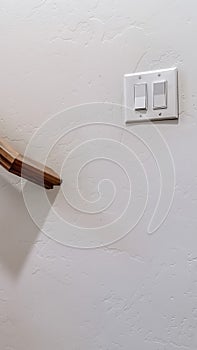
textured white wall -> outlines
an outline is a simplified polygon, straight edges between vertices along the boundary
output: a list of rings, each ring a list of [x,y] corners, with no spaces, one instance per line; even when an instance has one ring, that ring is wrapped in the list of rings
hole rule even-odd
[[[179,70],[180,108],[180,124],[164,123],[158,126],[172,152],[176,173],[176,181],[174,201],[166,220],[152,236],[147,233],[147,226],[155,206],[158,190],[156,177],[150,187],[149,204],[141,221],[127,236],[118,242],[103,248],[87,250],[66,247],[45,236],[30,218],[22,197],[22,187],[17,178],[0,170],[0,350],[7,350],[122,350],[195,350],[197,346],[197,221],[196,217],[197,189],[197,166],[194,153],[197,146],[197,80],[196,64],[197,60],[196,41],[197,24],[196,17],[196,1],[170,0],[121,0],[50,0],[15,1],[1,0],[0,5],[0,34],[1,52],[0,85],[0,133],[22,152],[32,135],[48,118],[70,106],[98,101],[122,103],[122,82],[124,73],[177,66]],[[64,141],[48,159],[48,163],[58,168],[61,159],[72,147],[83,141],[84,131],[79,129],[76,135]],[[89,199],[94,200],[98,194],[94,184],[97,174],[92,167],[82,174],[80,185],[81,192]],[[86,226],[91,220],[69,209],[63,213],[70,216],[72,220]],[[119,128],[115,138],[129,146],[135,141]],[[145,150],[143,163],[151,179],[152,162]],[[46,140],[50,136],[44,129],[41,133],[43,142],[32,156],[44,149]],[[127,191],[122,183],[120,190],[120,205],[124,206],[124,201]],[[141,127],[144,137],[151,138],[152,127]],[[124,126],[122,117],[115,113],[113,123]],[[104,126],[100,126],[95,133],[109,136]],[[81,112],[81,120],[73,117],[73,127],[87,117]],[[57,195],[56,206],[61,213],[61,199]],[[99,175],[103,177],[102,169],[108,169],[105,163],[99,167]],[[30,193],[39,193],[40,189],[32,185]],[[94,132],[86,128],[86,137],[91,138]],[[71,187],[64,177],[64,191]],[[104,113],[101,120],[108,122],[108,115]],[[97,217],[90,223],[98,227]],[[119,215],[118,207],[110,214]],[[116,168],[118,181],[122,178]],[[120,237],[125,228],[124,224],[120,230]],[[105,216],[98,219],[105,223]],[[103,149],[105,153],[107,146],[104,142]],[[69,119],[69,114],[65,114],[65,120]],[[71,201],[74,195],[70,189]]]

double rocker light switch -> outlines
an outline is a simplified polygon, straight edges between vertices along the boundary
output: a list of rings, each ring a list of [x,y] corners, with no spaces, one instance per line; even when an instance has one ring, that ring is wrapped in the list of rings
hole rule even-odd
[[[176,68],[171,68],[169,69],[130,74],[126,74],[124,77],[124,88],[125,110],[125,120],[126,122],[149,120],[155,120],[178,119],[178,73]]]
[[[153,96],[152,100],[152,108],[155,109],[160,109],[167,108],[167,82],[165,81],[159,81],[157,82],[153,82],[152,87],[152,96]],[[135,106],[135,110],[147,110],[147,108],[148,102],[151,103],[151,101],[148,101],[148,97],[147,92],[147,83],[144,83],[140,84],[135,84],[134,89]]]

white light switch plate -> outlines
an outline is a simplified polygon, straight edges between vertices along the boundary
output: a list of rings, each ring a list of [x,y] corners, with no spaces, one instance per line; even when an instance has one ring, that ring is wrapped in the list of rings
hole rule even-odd
[[[140,121],[151,120],[159,120],[178,119],[178,73],[177,68],[171,68],[169,69],[159,70],[130,74],[126,74],[124,77],[124,95],[125,117],[125,123]],[[153,106],[153,83],[166,81],[167,91],[167,108],[162,108],[154,109]],[[147,110],[135,110],[135,84],[143,84],[147,84]]]

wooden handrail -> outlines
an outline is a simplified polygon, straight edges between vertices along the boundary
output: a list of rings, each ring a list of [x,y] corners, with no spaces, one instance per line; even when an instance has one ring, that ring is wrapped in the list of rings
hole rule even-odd
[[[61,180],[59,176],[50,168],[43,165],[37,162],[25,157],[19,153],[9,145],[0,138],[0,165],[4,167],[7,171],[12,173],[18,176],[26,179],[34,183],[47,189],[51,189],[55,186],[61,186]]]

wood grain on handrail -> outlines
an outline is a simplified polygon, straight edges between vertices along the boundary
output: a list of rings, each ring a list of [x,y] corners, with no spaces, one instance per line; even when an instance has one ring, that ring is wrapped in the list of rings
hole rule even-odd
[[[0,139],[0,165],[4,167],[7,171],[32,182],[47,189],[51,189],[55,186],[61,186],[61,180],[59,176],[52,169],[41,164],[37,162],[25,157],[18,152],[5,142],[4,140]]]

